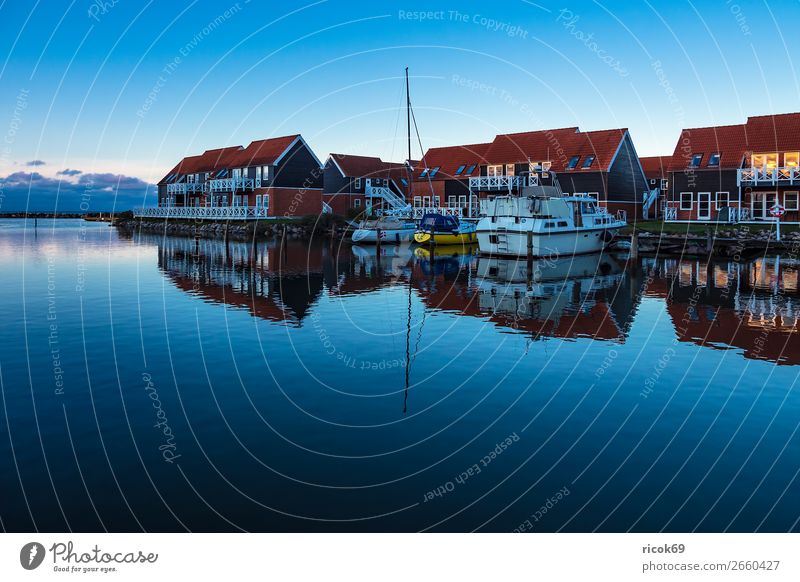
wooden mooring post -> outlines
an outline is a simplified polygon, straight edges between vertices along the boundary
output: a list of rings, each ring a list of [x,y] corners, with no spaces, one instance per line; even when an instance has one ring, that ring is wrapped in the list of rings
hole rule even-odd
[[[532,288],[533,262],[533,233],[529,230],[527,233],[527,256],[526,267],[527,271],[526,275],[527,281],[527,288],[529,292]]]
[[[634,230],[631,236],[631,240],[630,259],[634,260],[638,259],[639,245],[639,238],[638,231]]]

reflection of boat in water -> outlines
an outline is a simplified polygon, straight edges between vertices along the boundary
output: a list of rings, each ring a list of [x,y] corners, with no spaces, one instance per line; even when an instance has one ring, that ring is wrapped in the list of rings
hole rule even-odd
[[[449,245],[462,245],[477,242],[476,228],[474,224],[466,221],[459,221],[455,216],[447,216],[440,214],[429,213],[424,215],[414,236],[415,242],[422,244]]]
[[[492,278],[513,283],[527,283],[529,279],[533,283],[545,281],[563,280],[570,278],[584,278],[599,279],[606,276],[619,274],[621,267],[611,256],[600,254],[595,254],[547,259],[536,259],[531,261],[529,270],[527,261],[483,256],[478,260],[478,276],[485,278]]]
[[[418,247],[414,250],[414,254],[421,271],[425,276],[436,275],[452,276],[463,271],[469,270],[476,256],[477,244],[463,246],[438,246],[433,249]]]
[[[531,269],[526,261],[510,259],[478,257],[476,286],[480,311],[489,313],[496,322],[508,327],[530,331],[540,335],[563,337],[591,337],[597,339],[621,339],[624,335],[623,329],[609,309],[609,303],[605,298],[606,292],[617,289],[624,278],[624,272],[619,264],[612,258],[597,254],[553,260],[534,260]]]
[[[416,229],[416,225],[413,221],[392,217],[387,217],[378,219],[362,221],[358,228],[353,231],[352,238],[353,242],[360,243],[376,243],[380,237],[381,244],[398,244],[402,242],[408,242],[412,240]]]
[[[611,216],[605,209],[597,206],[595,199],[586,195],[564,195],[560,188],[556,186],[532,186],[524,189],[521,195],[507,195],[481,201],[481,219],[477,224],[478,238],[481,252],[490,255],[526,257],[529,253],[535,257],[562,256],[598,252],[612,239],[618,230],[627,224],[624,220]]]

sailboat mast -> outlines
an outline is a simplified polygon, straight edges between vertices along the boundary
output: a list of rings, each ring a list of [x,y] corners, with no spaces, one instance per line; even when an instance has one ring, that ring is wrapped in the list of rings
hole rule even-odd
[[[410,129],[411,121],[411,103],[410,98],[409,71],[408,67],[406,67],[405,72],[407,104],[407,133],[408,155],[407,159],[410,166],[412,157],[411,146],[411,133]]]

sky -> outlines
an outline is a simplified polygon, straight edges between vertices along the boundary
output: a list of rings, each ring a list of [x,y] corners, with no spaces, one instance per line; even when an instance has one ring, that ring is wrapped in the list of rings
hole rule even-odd
[[[153,202],[152,185],[184,156],[273,136],[301,133],[322,161],[332,152],[379,156],[396,162],[406,158],[403,69],[410,68],[412,99],[423,148],[489,141],[498,133],[577,126],[584,130],[628,127],[640,156],[671,154],[682,128],[744,122],[747,116],[800,111],[800,83],[790,54],[800,54],[800,37],[796,33],[798,0],[734,1],[723,0],[503,2],[309,0],[305,2],[234,1],[0,0],[0,212],[24,210],[119,210]]]

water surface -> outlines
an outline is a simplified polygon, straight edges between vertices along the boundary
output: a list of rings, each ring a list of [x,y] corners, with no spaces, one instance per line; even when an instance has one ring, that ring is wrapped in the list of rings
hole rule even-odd
[[[0,314],[0,373],[3,413],[0,417],[0,520],[8,531],[473,531],[797,531],[800,460],[798,374],[798,264],[790,257],[716,263],[660,257],[635,262],[613,255],[534,263],[480,258],[474,249],[438,250],[360,247],[324,241],[251,244],[125,233],[107,225],[71,220],[29,222],[0,220]]]

